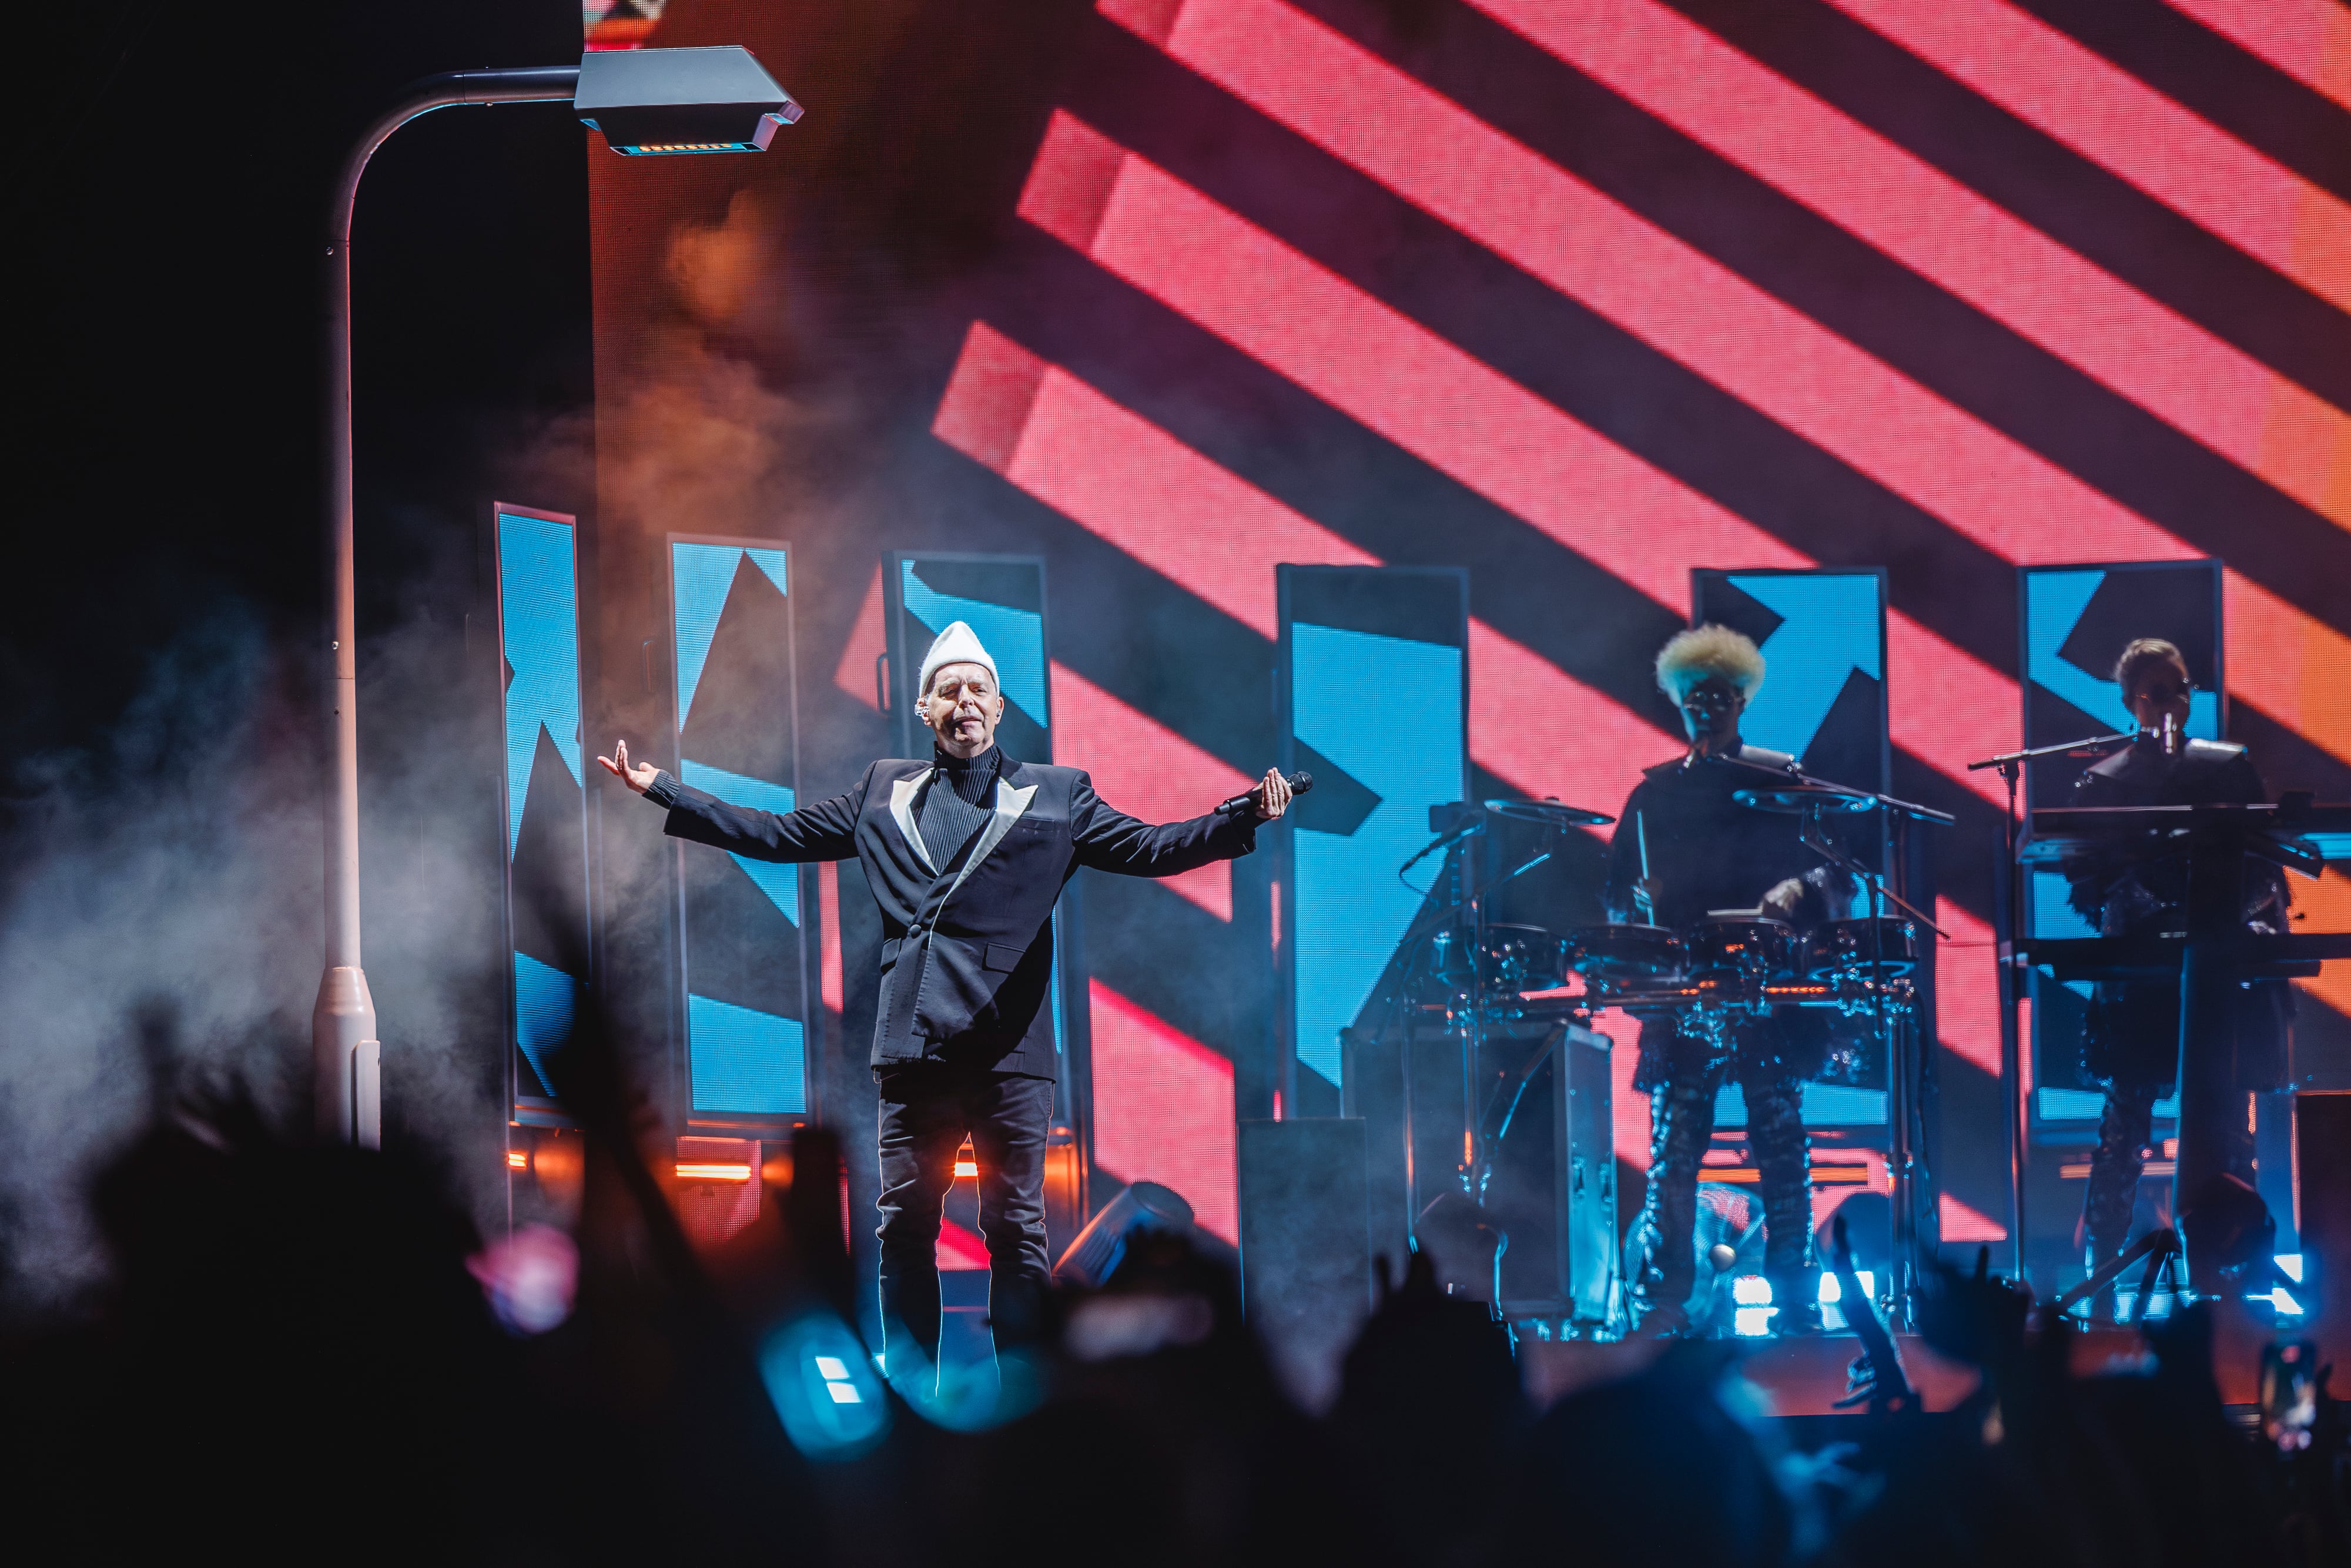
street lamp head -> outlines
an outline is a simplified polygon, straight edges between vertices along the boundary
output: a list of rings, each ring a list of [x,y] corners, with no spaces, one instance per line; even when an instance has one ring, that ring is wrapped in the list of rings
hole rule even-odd
[[[600,131],[615,152],[629,156],[764,151],[778,127],[797,121],[804,112],[801,105],[774,81],[747,49],[729,46],[588,52],[582,57],[574,106],[583,123]]]

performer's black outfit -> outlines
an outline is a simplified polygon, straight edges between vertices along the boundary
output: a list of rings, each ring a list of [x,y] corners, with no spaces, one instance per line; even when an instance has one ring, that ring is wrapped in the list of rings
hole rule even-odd
[[[1694,1285],[1697,1187],[1713,1131],[1717,1093],[1728,1078],[1741,1084],[1765,1216],[1767,1276],[1782,1308],[1779,1327],[1798,1327],[1812,1312],[1813,1256],[1807,1135],[1802,1123],[1801,1082],[1822,1068],[1829,1038],[1824,1023],[1793,1007],[1732,1023],[1727,1051],[1669,1014],[1646,1015],[1634,1087],[1651,1095],[1652,1145],[1644,1211],[1627,1239],[1628,1270],[1641,1312],[1685,1306]],[[1646,834],[1654,924],[1684,931],[1714,910],[1756,910],[1763,894],[1786,879],[1804,878],[1819,859],[1802,847],[1794,819],[1741,806],[1732,794],[1771,783],[1754,768],[1694,756],[1647,769],[1623,808],[1612,841],[1606,905],[1617,919],[1634,908]],[[1795,759],[1783,753],[1743,744],[1740,761],[1793,774]],[[1830,909],[1822,877],[1809,878],[1799,917],[1819,918]]]
[[[1132,875],[1170,876],[1254,849],[1255,816],[1213,814],[1165,826],[1148,825],[1104,805],[1081,769],[1016,762],[993,747],[977,758],[876,761],[852,790],[781,816],[732,805],[662,772],[645,796],[670,810],[664,831],[755,859],[786,862],[858,859],[881,912],[880,997],[872,1060],[880,1088],[882,1313],[935,1357],[941,1305],[935,1251],[956,1151],[968,1131],[979,1167],[982,1228],[990,1255],[992,1317],[1015,1333],[1049,1270],[1043,1209],[1044,1159],[1056,1065],[1050,999],[1053,955],[1050,916],[1062,887],[1080,866]]]
[[[2175,1087],[2179,1067],[2180,983],[2175,978],[2098,982],[2091,1000],[2084,1044],[2085,1068],[2106,1091],[2097,1146],[2092,1159],[2084,1218],[2089,1265],[2093,1271],[2126,1249],[2156,1101]],[[2074,804],[2084,808],[2252,803],[2267,800],[2263,784],[2243,747],[2193,740],[2169,757],[2156,737],[2143,735],[2135,744],[2086,769],[2076,784]],[[2073,904],[2106,936],[2143,936],[2184,929],[2187,864],[2184,853],[2157,860],[2119,851],[2074,856],[2066,866]],[[2237,991],[2233,1039],[2199,1046],[2233,1053],[2235,1088],[2248,1092],[2273,1088],[2283,1076],[2285,1025],[2294,1006],[2292,988],[2277,981],[2256,981]],[[2243,871],[2243,916],[2253,930],[2283,934],[2288,896],[2282,873],[2266,863],[2247,860]],[[2253,1140],[2241,1117],[2232,1117],[2229,1168],[2252,1182]]]

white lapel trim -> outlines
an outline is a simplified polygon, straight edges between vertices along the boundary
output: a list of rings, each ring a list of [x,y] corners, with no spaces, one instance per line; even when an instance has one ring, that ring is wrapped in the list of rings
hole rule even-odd
[[[1025,812],[1039,787],[1015,788],[1007,786],[1000,778],[997,780],[995,814],[969,855],[950,891],[950,895],[1003,839],[1010,828]]]
[[[914,799],[929,775],[927,770],[914,778],[893,780],[890,810],[893,818],[924,866],[935,877],[939,873],[921,834],[914,814]]]

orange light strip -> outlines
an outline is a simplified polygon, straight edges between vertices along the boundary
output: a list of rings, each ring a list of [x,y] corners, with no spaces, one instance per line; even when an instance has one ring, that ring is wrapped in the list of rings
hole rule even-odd
[[[706,1180],[734,1182],[749,1182],[753,1174],[747,1163],[695,1163],[679,1162],[675,1167],[676,1177],[683,1180]]]
[[[1813,1186],[1871,1185],[1870,1168],[1864,1165],[1815,1165],[1810,1166],[1809,1180]],[[1754,1185],[1760,1183],[1760,1170],[1751,1166],[1735,1166],[1707,1164],[1701,1169],[1701,1180],[1739,1185]]]
[[[2147,1177],[2163,1177],[2174,1175],[2177,1162],[2169,1160],[2152,1160],[2146,1163],[2141,1175]],[[2092,1167],[2089,1162],[2061,1164],[2058,1173],[2063,1179],[2085,1179],[2090,1176]]]
[[[959,1161],[955,1164],[954,1173],[955,1178],[976,1178],[979,1173],[975,1161]]]
[[[507,1153],[507,1164],[509,1168],[515,1170],[527,1170],[529,1166],[529,1156],[527,1151],[517,1149],[509,1149]]]

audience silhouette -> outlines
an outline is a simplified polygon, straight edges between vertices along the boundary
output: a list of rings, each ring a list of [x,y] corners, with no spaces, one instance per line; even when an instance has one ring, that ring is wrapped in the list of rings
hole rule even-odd
[[[1532,1409],[1506,1331],[1481,1304],[1443,1294],[1424,1257],[1387,1269],[1327,1415],[1296,1408],[1244,1320],[1238,1284],[1218,1252],[1170,1232],[1141,1232],[1101,1290],[1057,1293],[1007,1361],[994,1419],[956,1418],[834,1354],[822,1376],[861,1389],[856,1417],[792,1406],[795,1346],[856,1346],[835,1137],[810,1128],[794,1144],[789,1190],[723,1249],[696,1251],[643,1153],[655,1127],[590,1007],[557,1060],[559,1094],[589,1148],[577,1226],[487,1247],[423,1163],[288,1136],[235,1089],[160,1093],[152,1124],[95,1180],[91,1204],[113,1264],[110,1291],[71,1322],[17,1327],[0,1344],[11,1490],[75,1558],[221,1551],[246,1558],[567,1563],[687,1558],[802,1563],[1426,1564],[1440,1568],[1686,1563],[1745,1568],[1793,1564],[2309,1565],[2351,1563],[2351,1431],[2322,1382],[2307,1445],[2281,1447],[2231,1421],[2212,1376],[2212,1323],[2199,1307],[2148,1326],[2147,1371],[2082,1378],[2068,1370],[2072,1326],[1986,1269],[1938,1268],[1921,1312],[1926,1342],[1983,1375],[1959,1409],[1845,1416],[1852,1441],[1812,1455],[1788,1450],[1724,1341],[1672,1342],[1633,1375]]]

